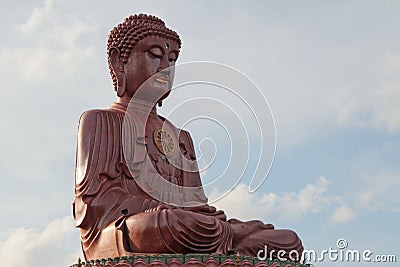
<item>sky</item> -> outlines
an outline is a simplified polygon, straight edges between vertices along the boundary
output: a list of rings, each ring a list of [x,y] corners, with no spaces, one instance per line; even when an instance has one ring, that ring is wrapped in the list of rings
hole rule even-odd
[[[347,244],[346,250],[372,251],[374,255],[396,255],[399,261],[400,184],[400,33],[400,3],[396,1],[195,1],[79,1],[73,0],[17,1],[1,0],[0,30],[1,120],[0,159],[1,180],[0,195],[0,258],[5,262],[13,262],[13,266],[70,266],[81,256],[78,230],[73,227],[71,208],[73,197],[76,136],[79,116],[84,110],[107,107],[116,99],[107,67],[106,46],[108,32],[130,14],[146,13],[158,16],[179,33],[183,43],[178,63],[199,62],[214,62],[237,73],[227,77],[233,91],[222,91],[210,85],[198,85],[174,91],[159,112],[191,132],[202,166],[211,165],[202,174],[203,182],[210,182],[227,168],[221,184],[211,184],[206,191],[213,205],[226,211],[228,216],[244,220],[259,219],[276,227],[292,229],[299,234],[306,249],[319,253],[330,248],[338,250],[337,241],[343,238]],[[354,263],[325,259],[314,266],[394,266],[396,263]],[[257,167],[266,173],[271,168],[266,179],[254,193],[249,193],[248,187]],[[190,116],[199,114],[210,118],[189,123]],[[260,129],[249,119],[255,114],[261,120]],[[244,87],[238,86],[241,76],[251,81]],[[225,185],[236,186],[223,198]],[[264,145],[265,159],[259,155],[262,140]],[[260,183],[265,176],[256,173],[254,178]],[[244,107],[239,104],[248,103],[253,114]],[[208,96],[207,103],[194,100]],[[243,163],[248,167],[242,177]],[[234,92],[245,100],[239,102]],[[178,105],[188,100],[189,106]],[[237,149],[232,153],[230,145]]]

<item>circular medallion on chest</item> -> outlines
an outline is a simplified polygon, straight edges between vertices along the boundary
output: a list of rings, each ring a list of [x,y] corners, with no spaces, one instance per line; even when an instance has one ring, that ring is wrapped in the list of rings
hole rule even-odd
[[[177,148],[177,144],[175,139],[173,135],[167,131],[166,131],[162,129],[155,129],[153,135],[153,139],[156,146],[160,153],[161,153],[166,156],[170,156],[174,154]]]

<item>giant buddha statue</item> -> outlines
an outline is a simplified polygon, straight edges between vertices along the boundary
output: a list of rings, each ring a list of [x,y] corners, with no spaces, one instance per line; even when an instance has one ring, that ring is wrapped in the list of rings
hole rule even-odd
[[[194,147],[189,132],[175,127],[172,122],[157,114],[157,108],[168,95],[171,90],[174,77],[174,66],[180,53],[181,41],[177,33],[167,28],[164,22],[157,17],[141,14],[128,17],[110,32],[107,47],[109,67],[117,97],[115,102],[109,108],[85,111],[80,118],[77,145],[75,183],[75,196],[73,206],[73,213],[76,227],[80,228],[82,249],[86,260],[98,259],[149,253],[217,253],[221,254],[238,253],[242,255],[254,256],[267,245],[272,257],[276,257],[279,250],[287,252],[296,251],[292,255],[301,255],[303,248],[301,241],[295,232],[288,230],[276,230],[273,225],[256,220],[243,222],[237,219],[227,219],[225,212],[208,205],[197,166]],[[291,260],[299,261],[299,257],[291,257]]]

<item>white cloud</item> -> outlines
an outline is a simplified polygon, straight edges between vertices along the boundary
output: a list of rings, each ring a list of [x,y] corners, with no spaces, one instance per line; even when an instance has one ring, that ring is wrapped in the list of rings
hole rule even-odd
[[[345,206],[340,206],[333,212],[329,218],[330,225],[331,224],[337,224],[347,222],[355,218],[356,216],[356,214],[353,209],[350,208]]]
[[[244,219],[252,219],[267,216],[265,215],[273,214],[281,217],[285,219],[300,219],[307,214],[312,213],[318,213],[336,201],[336,197],[331,197],[327,195],[327,188],[331,181],[321,176],[315,183],[307,185],[297,193],[296,192],[279,194],[272,193],[266,194],[260,197],[255,194],[248,194],[248,186],[244,184],[240,184],[231,192],[223,198],[217,201],[214,205],[226,211],[229,216]],[[214,196],[219,194],[215,189],[210,196],[211,200],[215,198]]]
[[[28,81],[37,83],[38,82],[42,83],[43,82],[51,83],[59,79],[64,79],[69,77],[77,71],[73,66],[78,65],[92,56],[92,50],[89,48],[82,49],[73,47],[64,50],[58,51],[54,49],[42,48],[22,48],[0,49],[0,62],[12,62],[13,64],[6,63],[8,64],[4,68],[12,68],[14,73],[18,73],[18,77],[16,77],[12,80],[9,81],[10,84],[15,83],[15,79],[19,79],[22,78]]]
[[[27,21],[20,26],[21,30],[26,33],[32,34],[36,32],[38,29],[42,28],[46,24],[51,22],[53,5],[53,1],[51,0],[46,0],[44,1],[44,5],[42,8],[34,7],[32,14],[30,16]]]
[[[76,262],[77,258],[81,256],[79,243],[75,242],[78,231],[74,229],[71,215],[60,219],[58,219],[50,223],[44,231],[40,232],[38,230],[30,228],[19,228],[13,229],[1,234],[0,247],[0,257],[3,262],[12,263],[12,267],[28,267],[41,266],[45,267],[58,266],[68,266]]]
[[[371,208],[372,207],[376,207],[376,206],[373,202],[374,194],[375,193],[366,191],[360,194],[356,197],[356,205],[358,205],[365,208],[367,207]]]
[[[274,208],[277,212],[281,210],[286,212],[282,216],[298,217],[299,218],[303,216],[308,213],[318,213],[322,209],[330,204],[333,201],[327,195],[327,188],[330,183],[330,181],[324,177],[320,177],[315,183],[306,185],[306,188],[301,189],[299,193],[287,193],[282,196],[276,199],[276,204]],[[264,198],[269,196],[265,195]]]
[[[358,83],[336,90],[332,98],[335,105],[336,120],[341,125],[375,129],[387,131],[391,133],[397,133],[400,129],[400,80],[398,74],[400,71],[400,54],[395,54],[381,58],[377,64],[381,64],[376,68],[376,72],[370,81],[358,81]]]
[[[329,194],[327,189],[331,181],[322,176],[311,184],[307,185],[298,192],[288,192],[280,194],[270,193],[260,196],[256,194],[248,194],[248,185],[241,183],[235,189],[223,198],[212,204],[221,209],[225,210],[229,217],[234,217],[242,219],[255,219],[273,214],[287,220],[299,220],[309,214],[316,214],[325,211],[330,214],[327,220],[328,225],[332,225],[349,222],[358,216],[364,214],[378,210],[383,210],[394,211],[398,210],[399,202],[396,191],[399,187],[400,181],[398,174],[385,172],[363,175],[360,181],[360,187],[350,192],[343,191],[340,195],[335,195]],[[221,193],[217,190],[213,190],[210,195],[210,199],[214,199]]]
[[[235,189],[223,198],[211,204],[218,208],[224,210],[230,218],[233,217],[241,219],[257,219],[271,217],[278,217],[287,220],[300,220],[306,216],[312,214],[318,214],[327,213],[327,225],[332,225],[349,222],[359,216],[379,209],[396,210],[399,202],[395,191],[399,186],[400,179],[397,175],[385,173],[364,177],[360,184],[365,185],[350,192],[343,191],[340,195],[333,195],[328,192],[328,187],[331,181],[322,176],[313,183],[307,185],[298,192],[289,192],[278,194],[274,193],[270,193],[260,196],[256,194],[248,194],[248,185],[241,183]],[[210,195],[210,199],[214,199],[221,193],[217,190],[213,190]],[[394,197],[387,197],[388,194]]]
[[[60,14],[60,10],[55,8],[51,0],[46,0],[41,8],[35,7],[27,21],[17,27],[17,32],[26,42],[19,44],[15,44],[11,47],[0,47],[0,70],[4,73],[8,73],[11,75],[4,75],[10,79],[11,86],[15,86],[15,80],[18,81],[23,78],[31,82],[50,82],[71,77],[71,75],[76,73],[79,68],[85,62],[92,57],[94,51],[94,47],[89,45],[84,45],[80,40],[95,30],[93,26],[74,17],[68,18],[61,18]]]
[[[377,172],[365,174],[361,176],[360,183],[362,186],[361,191],[357,193],[356,198],[354,203],[355,207],[359,208],[366,212],[369,212],[377,210],[396,210],[400,205],[400,201],[398,197],[398,190],[400,187],[400,177],[399,173],[386,171],[380,171],[382,172]]]

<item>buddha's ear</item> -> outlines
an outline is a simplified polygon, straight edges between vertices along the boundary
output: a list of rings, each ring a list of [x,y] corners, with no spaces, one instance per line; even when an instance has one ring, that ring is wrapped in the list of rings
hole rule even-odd
[[[124,64],[122,60],[120,58],[120,50],[117,48],[111,47],[108,52],[109,54],[109,61],[111,65],[114,74],[117,80],[117,86],[116,90],[117,94],[118,97],[122,97],[125,93],[127,84],[126,83],[126,77],[124,71]]]
[[[124,64],[120,57],[121,53],[119,49],[114,47],[111,47],[108,52],[109,60],[113,70],[116,75],[117,73],[118,72],[124,72]]]

